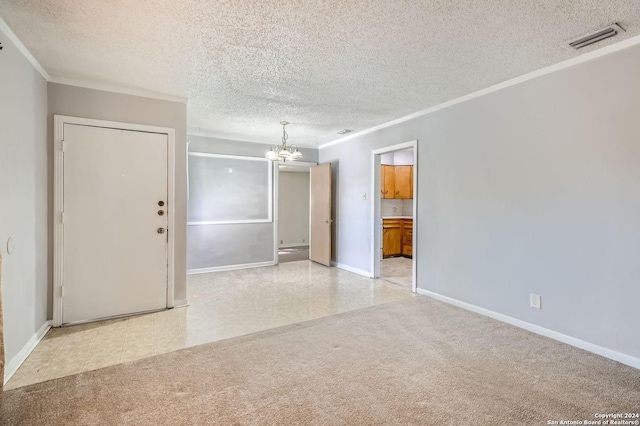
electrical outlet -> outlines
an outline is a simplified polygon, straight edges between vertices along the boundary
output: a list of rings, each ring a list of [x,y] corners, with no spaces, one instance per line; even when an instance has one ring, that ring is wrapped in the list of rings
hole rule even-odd
[[[530,307],[534,308],[541,309],[541,296],[536,294],[531,293],[530,296]]]
[[[365,193],[363,193],[362,198],[362,200],[366,200],[367,198],[367,194]]]

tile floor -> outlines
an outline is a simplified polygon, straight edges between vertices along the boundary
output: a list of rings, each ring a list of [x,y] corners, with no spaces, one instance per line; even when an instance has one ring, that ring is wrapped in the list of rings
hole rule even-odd
[[[309,245],[306,246],[302,246],[286,248],[280,248],[278,253],[279,263],[292,262],[292,261],[309,260]]]
[[[184,348],[352,310],[390,302],[416,296],[406,288],[391,284],[383,280],[373,280],[336,268],[327,268],[308,261],[297,261],[269,267],[188,276],[188,295],[190,306],[149,314],[61,328],[51,329],[7,384],[6,390],[39,382],[177,350]]]
[[[380,278],[391,282],[400,285],[410,288],[412,287],[412,259],[401,257],[392,257],[381,260],[380,274]]]

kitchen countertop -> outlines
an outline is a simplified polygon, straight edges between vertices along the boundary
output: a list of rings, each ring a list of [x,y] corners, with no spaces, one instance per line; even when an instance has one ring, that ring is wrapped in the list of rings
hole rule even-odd
[[[383,216],[380,218],[385,219],[413,219],[413,217],[411,216]]]

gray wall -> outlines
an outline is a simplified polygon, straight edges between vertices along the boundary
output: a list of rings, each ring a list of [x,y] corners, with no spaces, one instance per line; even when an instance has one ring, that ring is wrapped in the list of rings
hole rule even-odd
[[[16,48],[4,33],[0,32],[0,40],[5,48],[0,53],[0,248],[3,257],[2,272],[2,289],[4,313],[4,332],[6,359],[9,363],[47,321],[47,283],[50,276],[47,266],[48,222],[47,197],[47,141],[46,136],[47,84],[43,78]],[[12,255],[7,254],[7,241],[10,237]]]
[[[188,226],[188,235],[187,262],[189,270],[263,262],[270,262],[274,260],[274,223],[264,223],[203,225]],[[244,156],[263,157],[269,149],[269,145],[196,136],[189,136],[189,151]],[[300,148],[303,155],[302,161],[309,162],[318,162],[318,150]]]
[[[371,205],[357,195],[370,190],[370,153],[373,149],[419,139],[418,162],[419,168],[417,258],[418,287],[525,321],[635,357],[640,357],[638,302],[640,295],[640,106],[640,45],[593,60],[320,150],[320,163],[331,162],[336,173],[336,260],[351,267],[370,270],[370,242]],[[542,295],[542,310],[529,308],[529,292]]]
[[[177,304],[186,301],[186,104],[77,87],[52,83],[48,83],[48,114],[49,168],[49,212],[53,207],[53,115],[57,114],[95,119],[175,128],[175,190],[176,194],[174,211],[176,228],[174,232],[175,239],[174,280],[174,297]],[[51,235],[49,248],[50,260],[50,268],[52,268],[53,245]],[[52,298],[50,290],[49,299],[49,317],[52,317]]]
[[[279,221],[278,234],[278,238],[281,246],[302,245],[309,245],[309,237],[310,189],[310,174],[306,168],[307,172],[286,172],[280,171],[279,175],[278,206],[278,217]]]

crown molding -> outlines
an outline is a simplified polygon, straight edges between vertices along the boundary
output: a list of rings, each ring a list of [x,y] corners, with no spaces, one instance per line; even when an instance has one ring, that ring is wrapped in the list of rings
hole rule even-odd
[[[41,75],[46,81],[49,81],[50,76],[37,60],[30,52],[26,47],[19,39],[2,18],[0,18],[0,29],[15,46],[32,65]]]
[[[187,98],[141,89],[122,87],[114,84],[93,82],[63,77],[50,75],[15,34],[0,16],[0,29],[22,54],[40,74],[47,82],[98,90],[162,100],[183,103],[188,103]]]
[[[118,86],[114,84],[106,83],[93,82],[82,80],[56,76],[50,76],[47,82],[65,85],[90,89],[129,95],[168,101],[182,103],[187,103],[188,101],[187,97],[182,97],[141,89]]]
[[[640,36],[635,36],[624,40],[561,62],[511,79],[446,102],[437,105],[421,111],[378,125],[318,146],[318,149],[326,148],[349,140],[358,137],[420,117],[479,97],[488,94],[534,79],[568,68],[584,63],[609,54],[617,52],[636,45],[640,44]]]

